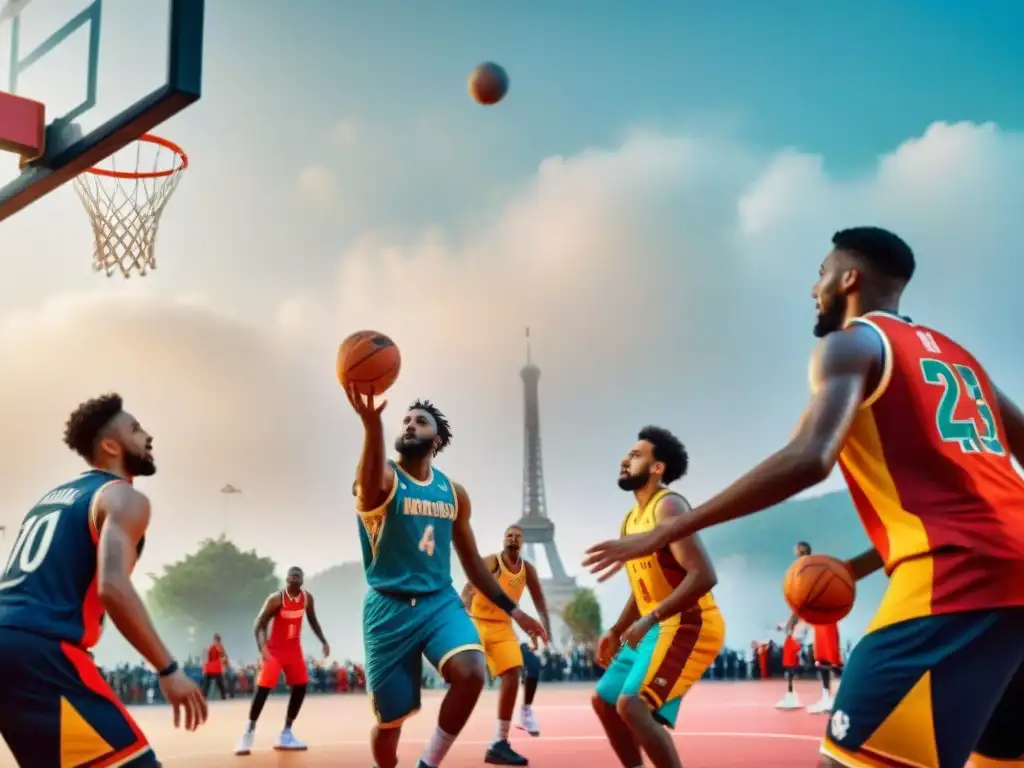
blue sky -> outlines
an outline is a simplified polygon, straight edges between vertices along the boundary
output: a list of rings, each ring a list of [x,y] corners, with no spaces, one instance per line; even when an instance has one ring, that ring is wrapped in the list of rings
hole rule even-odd
[[[5,525],[78,464],[57,441],[64,418],[82,398],[116,387],[155,436],[161,473],[147,484],[157,509],[145,571],[177,558],[206,536],[226,531],[243,545],[313,571],[359,556],[347,490],[362,437],[334,380],[334,350],[347,333],[369,326],[393,335],[403,352],[403,371],[385,415],[397,426],[405,402],[428,395],[449,412],[457,438],[442,467],[470,490],[481,547],[492,549],[520,508],[522,327],[531,324],[539,366],[549,506],[568,566],[597,535],[616,531],[630,500],[615,488],[615,468],[641,425],[654,421],[676,430],[691,449],[692,470],[680,489],[699,502],[781,445],[804,407],[813,310],[809,292],[834,230],[872,222],[898,230],[919,253],[919,271],[907,296],[907,311],[969,345],[1003,388],[1024,398],[1024,367],[1004,337],[1018,322],[1019,203],[1024,193],[1024,110],[1016,88],[1024,79],[1024,10],[1017,3],[642,3],[585,2],[494,4],[313,1],[217,0],[208,4],[205,88],[202,101],[160,128],[189,152],[192,164],[164,214],[157,245],[159,270],[143,280],[106,280],[91,273],[89,223],[70,189],[61,189],[0,226],[0,247],[13,279],[0,283],[0,405],[7,414],[0,453],[12,479],[0,492]],[[105,25],[107,105],[137,98],[160,72],[162,32],[154,5],[111,6]],[[508,100],[493,108],[477,107],[466,95],[467,73],[485,58],[504,64],[513,82]],[[781,577],[746,566],[725,536],[715,545],[734,594]],[[743,643],[785,608],[779,604],[732,625]],[[625,593],[613,583],[600,594],[611,612]],[[228,481],[245,491],[226,505],[216,492]],[[281,535],[283,514],[300,532]]]

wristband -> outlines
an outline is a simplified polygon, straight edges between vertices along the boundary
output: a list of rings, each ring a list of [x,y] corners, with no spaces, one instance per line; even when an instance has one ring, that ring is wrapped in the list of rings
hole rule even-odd
[[[514,601],[506,594],[502,592],[499,598],[493,602],[497,607],[509,614],[511,614],[519,608]]]
[[[172,660],[164,669],[159,671],[158,674],[158,678],[165,678],[176,673],[179,669],[178,661]]]

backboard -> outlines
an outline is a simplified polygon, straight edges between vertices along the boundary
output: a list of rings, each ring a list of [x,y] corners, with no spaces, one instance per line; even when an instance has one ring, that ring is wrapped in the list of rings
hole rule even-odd
[[[0,222],[98,163],[196,101],[200,97],[203,49],[204,0],[0,0],[0,148],[9,153],[0,155]]]

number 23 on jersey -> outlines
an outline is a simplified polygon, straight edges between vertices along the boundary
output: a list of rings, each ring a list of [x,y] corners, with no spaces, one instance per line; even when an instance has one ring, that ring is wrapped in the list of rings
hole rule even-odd
[[[957,444],[963,453],[985,453],[1002,456],[1007,453],[999,438],[996,420],[992,408],[986,398],[978,376],[970,366],[959,364],[951,364],[934,358],[927,358],[920,361],[921,373],[926,383],[942,388],[942,394],[935,415],[937,431],[943,441]],[[977,419],[972,415],[966,418],[958,418],[955,413],[963,405],[969,408],[972,402],[977,412]]]

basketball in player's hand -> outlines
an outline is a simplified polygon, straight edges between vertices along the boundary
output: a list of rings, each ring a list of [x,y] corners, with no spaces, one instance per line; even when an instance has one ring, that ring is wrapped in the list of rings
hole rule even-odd
[[[371,331],[358,331],[345,339],[339,347],[337,362],[337,373],[339,381],[346,388],[350,386],[363,395],[380,395],[393,385],[400,373],[401,361],[399,349],[391,339],[382,333]]]
[[[783,583],[783,590],[786,601],[799,618],[811,624],[824,625],[836,623],[848,615],[854,603],[856,591],[855,580],[844,562],[828,556],[816,554],[799,558],[787,570]]]
[[[507,93],[509,85],[508,77],[503,67],[491,62],[486,62],[477,66],[470,75],[468,89],[471,96],[478,103],[484,105],[493,105],[500,101]]]

